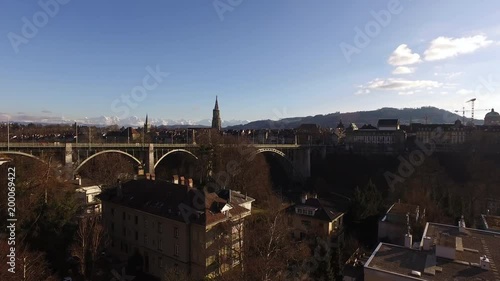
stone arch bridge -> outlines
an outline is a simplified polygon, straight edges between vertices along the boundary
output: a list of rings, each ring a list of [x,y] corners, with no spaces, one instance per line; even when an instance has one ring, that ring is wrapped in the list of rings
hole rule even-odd
[[[127,156],[138,164],[143,164],[146,172],[153,173],[160,162],[173,153],[183,153],[187,156],[197,159],[200,146],[196,144],[160,144],[152,143],[146,144],[138,143],[128,144],[116,143],[112,144],[66,143],[0,143],[0,155],[19,155],[38,159],[42,161],[49,155],[53,155],[58,158],[64,165],[67,170],[75,174],[90,160],[97,156],[108,153],[119,153]],[[308,178],[311,174],[311,152],[318,152],[324,158],[326,155],[327,146],[296,145],[298,144],[250,144],[251,149],[243,149],[244,153],[250,152],[254,154],[264,153],[273,155],[282,160],[292,168],[294,175],[303,178]]]

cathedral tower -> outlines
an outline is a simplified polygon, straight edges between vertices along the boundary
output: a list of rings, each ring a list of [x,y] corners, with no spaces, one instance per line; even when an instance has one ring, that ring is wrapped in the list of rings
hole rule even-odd
[[[220,131],[221,129],[222,124],[221,121],[220,113],[218,103],[218,99],[216,95],[216,99],[215,106],[213,111],[212,128],[216,129]]]

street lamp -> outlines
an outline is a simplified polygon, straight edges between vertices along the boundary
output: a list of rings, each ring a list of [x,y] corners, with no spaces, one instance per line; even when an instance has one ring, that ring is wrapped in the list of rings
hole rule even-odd
[[[11,116],[7,115],[8,120],[7,125],[7,151],[11,150],[10,149],[10,117]]]

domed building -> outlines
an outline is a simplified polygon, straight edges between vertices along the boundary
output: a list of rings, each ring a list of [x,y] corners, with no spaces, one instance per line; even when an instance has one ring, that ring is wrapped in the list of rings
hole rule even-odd
[[[485,116],[484,121],[484,125],[487,125],[492,126],[490,125],[500,126],[500,115],[499,113],[494,111],[494,109],[491,109],[491,112],[488,112]]]

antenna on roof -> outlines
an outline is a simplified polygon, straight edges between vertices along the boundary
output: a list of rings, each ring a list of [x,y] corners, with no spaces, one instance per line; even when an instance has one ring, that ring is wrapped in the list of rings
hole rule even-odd
[[[405,243],[405,247],[410,248],[412,248],[412,239],[410,223],[410,214],[408,211],[406,215],[407,223],[407,234],[405,234],[405,239],[404,237]]]
[[[407,225],[407,234],[409,235],[411,234],[410,219],[410,215],[408,211],[406,215]]]

